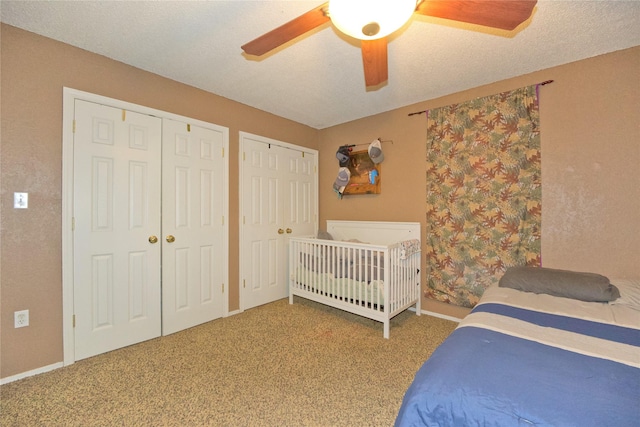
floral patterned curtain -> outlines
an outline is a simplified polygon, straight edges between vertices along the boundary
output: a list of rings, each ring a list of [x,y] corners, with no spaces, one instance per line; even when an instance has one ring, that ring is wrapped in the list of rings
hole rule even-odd
[[[465,307],[473,307],[487,287],[497,282],[508,266],[519,265],[540,265],[541,193],[541,164],[538,103],[535,85],[428,111],[427,152],[427,284],[426,297]]]

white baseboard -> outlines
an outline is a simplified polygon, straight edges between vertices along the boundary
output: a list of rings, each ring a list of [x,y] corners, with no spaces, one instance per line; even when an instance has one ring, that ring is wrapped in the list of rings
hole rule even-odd
[[[238,314],[242,313],[242,310],[238,310],[240,309],[228,312],[226,316],[224,317],[227,317]]]
[[[56,363],[33,370],[25,372],[8,377],[0,379],[0,385],[2,385],[32,376],[47,372],[63,367],[63,362]]]
[[[425,310],[421,310],[420,313],[434,317],[441,318],[447,320],[453,321],[457,323],[459,323],[462,319],[456,317],[445,315],[435,312]],[[407,309],[410,311],[416,312],[416,308],[412,306]]]
[[[440,318],[458,323],[462,320],[462,319],[455,317],[442,314],[430,311],[422,310],[421,309],[421,313],[424,314],[435,317]]]

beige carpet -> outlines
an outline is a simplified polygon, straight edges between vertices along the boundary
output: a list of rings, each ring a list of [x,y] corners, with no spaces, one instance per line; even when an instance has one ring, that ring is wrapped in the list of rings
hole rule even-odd
[[[457,325],[453,322],[408,311],[393,318],[389,341],[382,338],[382,324],[302,299],[297,298],[292,306],[281,300],[174,334],[77,362],[70,366],[0,386],[0,426],[13,426],[392,426],[404,394],[418,368]]]

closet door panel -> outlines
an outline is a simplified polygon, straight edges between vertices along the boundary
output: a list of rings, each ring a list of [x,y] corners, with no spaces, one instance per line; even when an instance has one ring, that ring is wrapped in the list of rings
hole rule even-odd
[[[75,100],[74,116],[76,127],[74,135],[73,238],[74,254],[73,262],[74,356],[78,360],[156,337],[160,335],[160,245],[150,242],[150,237],[160,233],[161,120],[155,117],[81,100]]]
[[[163,119],[163,136],[165,140],[163,152],[163,206],[162,210],[163,248],[162,262],[163,266],[163,312],[162,334],[166,335],[221,317],[223,309],[223,257],[221,253],[224,227],[224,218],[221,200],[223,193],[224,174],[223,161],[223,148],[224,136],[222,132],[168,119]]]
[[[243,250],[242,257],[245,268],[242,274],[241,292],[244,308],[253,307],[286,297],[287,291],[282,269],[280,267],[284,231],[282,227],[283,212],[282,189],[282,156],[285,149],[274,145],[265,144],[258,140],[244,139],[242,158],[243,182],[242,203],[244,211],[243,220],[242,246]]]

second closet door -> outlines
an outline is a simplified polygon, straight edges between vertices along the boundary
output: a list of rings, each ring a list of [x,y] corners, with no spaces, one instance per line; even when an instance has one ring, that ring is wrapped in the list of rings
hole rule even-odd
[[[246,309],[284,298],[288,295],[287,263],[288,259],[288,238],[293,236],[312,235],[317,230],[317,156],[312,153],[299,150],[292,146],[281,146],[268,139],[248,134],[241,134],[242,157],[241,176],[242,231],[241,236],[241,308]]]

